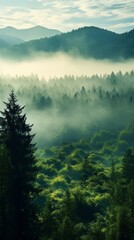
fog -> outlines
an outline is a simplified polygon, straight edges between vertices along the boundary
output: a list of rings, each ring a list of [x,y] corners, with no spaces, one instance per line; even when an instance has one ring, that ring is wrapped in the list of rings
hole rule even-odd
[[[129,123],[128,119],[130,115],[125,117],[120,115],[117,113],[113,116],[112,112],[108,108],[98,107],[89,108],[91,112],[86,112],[86,111],[82,113],[82,109],[80,108],[76,110],[70,111],[68,112],[68,116],[63,114],[62,112],[58,113],[51,112],[45,111],[33,111],[27,112],[27,121],[32,124],[34,121],[33,130],[32,128],[33,133],[36,133],[35,138],[36,143],[37,141],[37,146],[57,145],[68,142],[78,140],[82,138],[90,138],[93,134],[95,132],[102,129],[106,129],[110,130],[115,129],[120,117],[123,119],[120,125],[120,130],[125,124],[123,123]]]
[[[22,60],[18,62],[14,60],[10,60],[0,59],[0,110],[4,109],[3,101],[7,101],[10,92],[13,88],[21,106],[25,105],[25,109],[24,111],[27,115],[27,122],[33,124],[33,133],[36,133],[35,140],[37,142],[37,146],[45,146],[53,144],[58,144],[84,138],[90,138],[93,133],[98,130],[107,129],[110,131],[118,130],[126,127],[134,120],[134,76],[133,67],[134,61],[120,62],[101,61],[92,59],[88,60],[80,58],[75,58],[61,54],[54,55],[44,55],[36,56],[34,55],[32,59]],[[44,79],[49,80],[51,77],[51,81],[40,81],[40,79]],[[116,75],[112,73],[111,72],[117,73]]]
[[[30,58],[26,60],[16,60],[0,58],[0,74],[5,75],[15,76],[18,75],[25,75],[27,76],[31,74],[31,73],[36,74],[41,78],[44,77],[47,81],[49,78],[56,77],[62,77],[65,75],[76,75],[74,76],[86,75],[90,76],[95,74],[99,74],[98,75],[107,73],[108,74],[112,72],[113,70],[116,74],[116,72],[120,71],[124,72],[133,70],[134,62],[134,60],[115,62],[114,62],[107,60],[84,59],[79,57],[76,58],[71,56],[60,53],[56,54],[46,54],[34,55]]]

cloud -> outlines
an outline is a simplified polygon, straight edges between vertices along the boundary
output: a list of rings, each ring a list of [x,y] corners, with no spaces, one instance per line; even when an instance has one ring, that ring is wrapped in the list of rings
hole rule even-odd
[[[52,1],[44,0],[25,0],[20,2],[16,0],[12,1],[7,0],[6,2],[2,0],[0,3],[0,14],[1,18],[0,25],[3,27],[9,25],[17,27],[30,27],[34,25],[42,25],[51,28],[56,28],[62,31],[68,31],[80,27],[84,25],[95,25],[99,27],[104,27],[113,30],[119,31],[123,31],[123,23],[125,23],[125,28],[134,22],[133,14],[134,10],[134,2],[131,0],[127,0],[127,3],[123,0],[119,0],[118,3],[114,0],[97,0],[99,1],[91,0],[70,0],[66,1],[62,0],[50,0]]]

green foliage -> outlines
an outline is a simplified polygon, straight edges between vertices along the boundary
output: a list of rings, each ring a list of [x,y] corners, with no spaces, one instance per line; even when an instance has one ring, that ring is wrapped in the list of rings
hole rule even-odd
[[[120,150],[116,148],[121,140],[122,132],[123,130],[111,133],[102,130],[92,136],[91,140],[82,140],[69,144],[65,144],[55,147],[51,147],[46,150],[54,154],[52,155],[47,155],[39,160],[40,171],[43,173],[42,178],[46,185],[39,184],[45,187],[44,196],[44,202],[47,195],[49,196],[51,203],[51,209],[50,216],[55,227],[50,226],[52,234],[48,238],[55,240],[60,239],[75,239],[108,240],[112,239],[120,240],[125,239],[127,233],[128,240],[132,240],[133,236],[134,211],[133,206],[134,197],[133,184],[133,175],[131,171],[132,167],[133,154],[129,149],[125,154],[123,159]],[[50,176],[48,166],[53,167],[55,170],[54,174]],[[101,144],[97,149],[95,144],[98,138]],[[124,176],[125,170],[128,177]],[[40,181],[38,177],[36,181]],[[43,203],[41,208],[44,208]]]
[[[134,179],[134,154],[133,154],[131,149],[128,149],[125,155],[124,154],[123,163],[123,167],[122,172],[123,170],[123,176],[126,180],[130,181],[130,180]]]

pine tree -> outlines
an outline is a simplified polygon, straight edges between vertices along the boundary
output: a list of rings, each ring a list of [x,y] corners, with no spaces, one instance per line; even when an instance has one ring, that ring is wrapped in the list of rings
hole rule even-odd
[[[36,214],[36,209],[33,201],[35,196],[36,192],[34,185],[37,170],[35,166],[35,158],[34,154],[35,150],[35,146],[32,142],[34,135],[31,134],[32,125],[28,125],[26,122],[26,115],[22,113],[23,108],[18,104],[16,97],[13,90],[10,95],[7,103],[5,102],[6,107],[2,113],[1,111],[0,126],[0,142],[4,143],[10,155],[10,158],[13,169],[12,174],[12,192],[10,197],[10,201],[14,214],[13,220],[14,224],[14,231],[10,235],[10,239],[18,240],[25,239],[31,240],[38,239],[34,231],[35,230]]]
[[[134,156],[131,149],[128,149],[124,156],[122,164],[123,164],[122,171],[123,169],[123,176],[126,180],[130,181],[130,180],[134,179]]]
[[[107,225],[106,238],[108,240],[130,240],[134,239],[134,235],[133,231],[134,227],[134,209],[133,205],[134,199],[134,190],[133,192],[134,186],[134,157],[131,149],[128,149],[124,156],[122,163],[122,172],[119,173],[115,175],[116,177],[116,181],[110,182],[110,188],[114,190],[112,191],[111,192],[111,200],[109,206],[107,210],[106,225]]]

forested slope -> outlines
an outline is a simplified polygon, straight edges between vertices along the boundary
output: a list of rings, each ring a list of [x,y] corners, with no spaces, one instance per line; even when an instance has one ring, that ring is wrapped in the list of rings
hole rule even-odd
[[[123,34],[117,34],[113,32],[95,27],[85,27],[76,30],[49,38],[42,39],[28,42],[14,47],[9,50],[9,55],[20,57],[26,57],[34,53],[52,53],[61,52],[71,54],[77,57],[80,56],[86,58],[105,59],[116,60],[129,59],[134,58],[134,30],[127,32]]]

